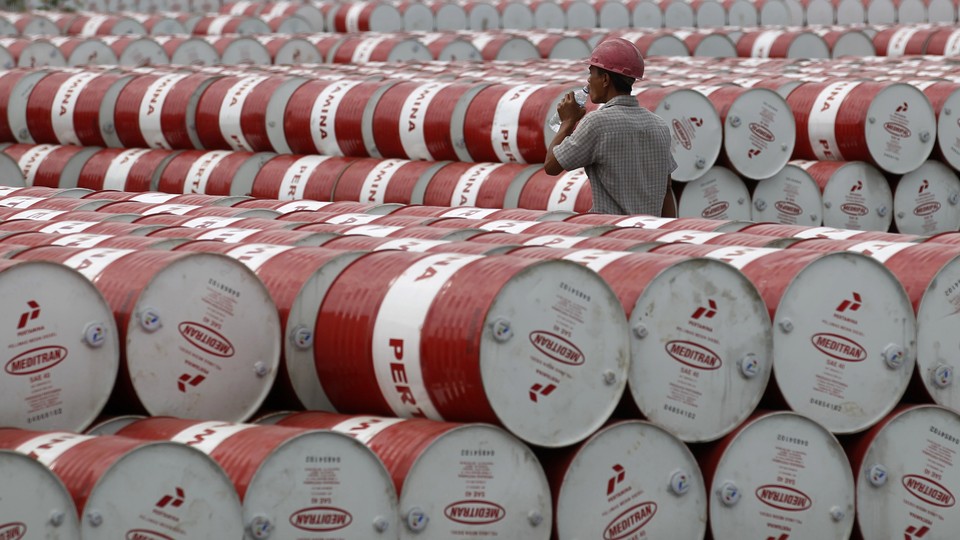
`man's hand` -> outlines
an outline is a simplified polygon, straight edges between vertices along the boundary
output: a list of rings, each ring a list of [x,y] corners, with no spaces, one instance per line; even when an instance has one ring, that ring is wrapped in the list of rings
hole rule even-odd
[[[544,169],[547,174],[553,176],[558,175],[564,171],[562,167],[557,161],[553,153],[553,148],[573,132],[577,123],[586,113],[585,108],[579,106],[574,97],[574,92],[568,92],[559,103],[557,107],[558,116],[561,120],[561,125],[557,133],[548,146]]]

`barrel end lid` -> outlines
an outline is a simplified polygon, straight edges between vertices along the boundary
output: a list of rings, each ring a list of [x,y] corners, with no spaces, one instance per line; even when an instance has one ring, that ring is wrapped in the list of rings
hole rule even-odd
[[[269,99],[265,115],[266,121],[266,131],[271,147],[279,154],[288,154],[293,153],[286,139],[283,119],[286,113],[286,109],[291,97],[295,91],[307,82],[307,78],[295,77],[284,81],[273,93]]]
[[[932,104],[923,92],[910,84],[902,83],[892,83],[883,88],[872,100],[866,112],[865,134],[869,152],[878,167],[893,174],[905,174],[920,167],[930,156],[936,141],[937,128],[936,119]],[[898,142],[901,147],[895,157],[887,149],[891,142]]]
[[[518,208],[521,194],[529,179],[538,171],[543,167],[536,165],[531,165],[519,172],[511,181],[506,191],[503,202],[503,209]]]
[[[425,193],[431,181],[440,169],[454,162],[448,161],[440,161],[430,166],[421,174],[413,188],[410,199],[410,204],[423,205]]]
[[[689,89],[678,89],[664,97],[653,112],[663,118],[667,123],[671,132],[673,154],[678,166],[670,177],[680,183],[698,179],[709,172],[719,158],[723,144],[723,125],[719,114],[709,98],[700,92]]]
[[[736,98],[729,108],[724,125],[724,143],[726,156],[734,170],[743,177],[754,180],[760,180],[772,177],[785,166],[793,154],[796,138],[796,124],[786,100],[775,91],[763,88],[752,88]]]

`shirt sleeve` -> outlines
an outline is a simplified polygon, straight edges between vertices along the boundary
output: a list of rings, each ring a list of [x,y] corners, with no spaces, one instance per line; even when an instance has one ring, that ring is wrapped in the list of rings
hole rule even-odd
[[[594,158],[598,137],[594,135],[595,112],[586,115],[579,123],[573,133],[553,148],[554,155],[563,169],[569,171],[590,165],[595,162]]]

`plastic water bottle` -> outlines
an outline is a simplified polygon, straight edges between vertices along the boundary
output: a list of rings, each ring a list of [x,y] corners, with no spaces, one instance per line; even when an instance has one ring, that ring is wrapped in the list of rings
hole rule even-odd
[[[585,107],[585,105],[589,96],[589,91],[587,85],[574,91],[574,99],[581,108]],[[554,133],[558,132],[562,122],[558,113],[555,112],[549,121],[548,126]]]

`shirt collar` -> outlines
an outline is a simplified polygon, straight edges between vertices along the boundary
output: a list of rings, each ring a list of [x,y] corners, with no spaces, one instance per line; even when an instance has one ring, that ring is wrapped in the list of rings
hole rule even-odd
[[[639,103],[635,96],[629,95],[617,95],[601,106],[600,108],[604,108],[608,106],[616,106],[639,107]]]

